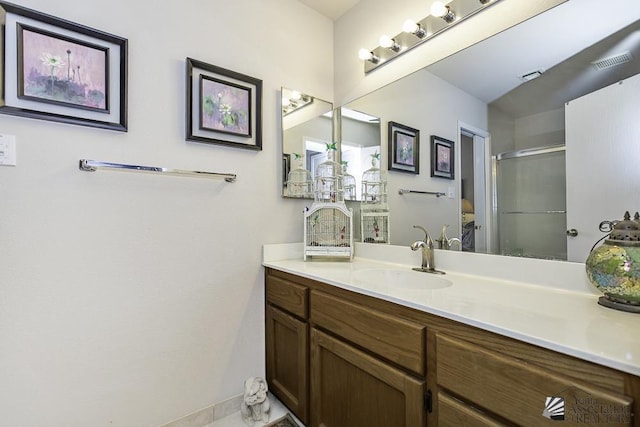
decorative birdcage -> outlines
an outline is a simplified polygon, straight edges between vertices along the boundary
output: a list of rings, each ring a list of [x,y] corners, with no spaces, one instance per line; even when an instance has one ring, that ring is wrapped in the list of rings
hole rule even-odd
[[[304,260],[310,257],[353,258],[353,215],[352,210],[347,208],[344,201],[344,194],[342,166],[335,161],[336,143],[327,144],[327,160],[316,167],[314,181],[314,203],[304,214]]]
[[[352,210],[347,208],[344,202],[328,203],[314,202],[309,210],[304,213],[304,261],[309,256],[345,258],[353,259],[353,231]]]
[[[361,236],[362,242],[369,243],[381,243],[390,244],[390,219],[387,198],[387,173],[377,166],[381,154],[377,152],[371,155],[372,167],[363,173],[362,182],[362,194],[360,214],[361,216]]]
[[[389,244],[390,242],[389,211],[366,210],[369,205],[362,204],[361,207],[361,233],[362,241],[366,243],[374,243]]]
[[[317,202],[344,202],[344,197],[343,179],[342,170],[342,166],[335,161],[336,143],[331,143],[327,145],[327,160],[316,167],[314,178],[314,200]]]
[[[296,167],[289,172],[287,179],[287,195],[291,197],[305,198],[309,198],[313,196],[312,187],[312,178],[310,173],[307,169],[303,167],[303,160],[304,156],[297,153],[293,153]]]
[[[373,204],[378,205],[378,210],[388,210],[387,199],[387,173],[378,167],[377,164],[381,154],[377,153],[371,155],[371,159],[372,167],[364,172],[362,178],[362,204]]]
[[[356,181],[355,177],[347,172],[348,165],[348,161],[342,161],[343,186],[344,190],[344,200],[357,200],[356,189]]]

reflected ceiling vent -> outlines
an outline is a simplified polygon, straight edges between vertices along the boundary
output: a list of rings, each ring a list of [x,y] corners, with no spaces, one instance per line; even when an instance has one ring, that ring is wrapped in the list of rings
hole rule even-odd
[[[621,53],[605,58],[592,62],[593,66],[598,70],[602,70],[606,69],[629,62],[634,58],[629,51],[626,51]]]
[[[537,70],[525,74],[520,76],[520,79],[525,82],[535,79],[539,77],[543,74],[543,70]]]

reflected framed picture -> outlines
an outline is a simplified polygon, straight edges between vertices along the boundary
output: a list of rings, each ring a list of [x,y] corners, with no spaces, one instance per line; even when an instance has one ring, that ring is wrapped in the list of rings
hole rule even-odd
[[[388,170],[392,170],[416,174],[419,174],[419,130],[391,121],[388,124]]]
[[[2,74],[2,82],[5,88],[0,105],[0,113],[121,131],[127,131],[127,53],[128,41],[123,38],[12,4],[0,1],[0,14],[3,18],[2,35],[5,41],[1,55],[5,65]]]
[[[431,134],[431,177],[438,177],[453,180],[454,178],[454,142]]]
[[[186,99],[186,140],[191,141],[225,145],[241,148],[257,150],[262,150],[261,114],[262,94],[262,81],[258,79],[187,57],[186,62],[187,67],[186,74],[187,78]]]
[[[287,153],[283,153],[282,164],[283,187],[285,187],[286,189],[289,173],[291,169],[291,154]]]

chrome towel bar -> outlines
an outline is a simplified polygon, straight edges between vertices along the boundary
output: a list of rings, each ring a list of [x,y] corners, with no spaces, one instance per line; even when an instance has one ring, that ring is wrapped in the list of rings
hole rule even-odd
[[[158,173],[172,175],[210,178],[223,179],[227,182],[235,182],[237,178],[236,174],[207,172],[203,171],[193,171],[150,166],[132,165],[82,159],[79,162],[79,169],[83,171],[93,172],[100,169],[113,169],[130,171],[135,172]]]
[[[403,189],[399,189],[398,192],[401,196],[402,195],[406,193],[414,193],[423,194],[434,195],[439,198],[439,197],[447,195],[443,192],[437,192],[423,191],[415,190]]]

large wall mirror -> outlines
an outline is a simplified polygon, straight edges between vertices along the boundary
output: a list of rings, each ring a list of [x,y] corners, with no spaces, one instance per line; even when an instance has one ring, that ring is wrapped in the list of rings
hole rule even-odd
[[[411,225],[423,225],[436,239],[444,225],[449,225],[447,236],[463,238],[465,250],[498,254],[585,262],[590,247],[603,235],[596,228],[603,219],[619,219],[625,210],[640,209],[640,199],[629,205],[629,195],[615,196],[621,181],[638,182],[637,177],[623,175],[626,167],[607,175],[600,160],[605,152],[620,150],[622,142],[631,140],[640,148],[640,129],[623,130],[618,134],[612,131],[622,126],[609,123],[602,113],[582,112],[582,106],[598,94],[609,91],[619,91],[605,97],[608,111],[624,108],[620,97],[638,95],[631,88],[640,68],[640,3],[635,0],[616,0],[610,5],[621,13],[602,15],[599,1],[591,0],[567,2],[480,43],[349,103],[344,107],[373,117],[380,132],[382,165],[387,166],[387,129],[389,121],[420,130],[420,174],[389,171],[389,204],[391,215],[391,244],[406,245],[419,237]],[[432,176],[431,136],[454,142],[454,179]],[[609,184],[605,194],[587,194],[584,171]],[[365,132],[350,136],[343,129],[343,151],[360,136],[366,139]],[[587,135],[599,134],[597,129],[586,131],[586,125],[606,128],[597,142]],[[633,155],[635,164],[640,162],[639,148],[630,147],[627,156]],[[588,215],[592,216],[579,227],[575,226]],[[608,114],[618,120],[626,114]],[[566,231],[578,227],[578,236]],[[623,125],[636,126],[628,119]]]
[[[370,114],[345,107],[334,110],[331,103],[300,91],[282,87],[282,120],[283,138],[282,142],[283,162],[283,197],[313,199],[311,184],[300,183],[302,179],[313,181],[314,172],[317,165],[327,160],[326,145],[339,139],[340,153],[338,159],[343,165],[344,173],[352,176],[355,183],[352,191],[344,195],[347,201],[361,201],[361,180],[364,172],[370,168],[372,156],[381,152],[381,136],[380,119]],[[339,132],[335,131],[334,127],[339,127]]]

